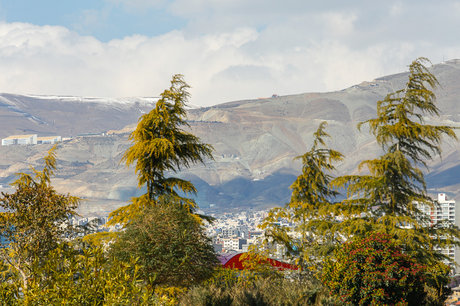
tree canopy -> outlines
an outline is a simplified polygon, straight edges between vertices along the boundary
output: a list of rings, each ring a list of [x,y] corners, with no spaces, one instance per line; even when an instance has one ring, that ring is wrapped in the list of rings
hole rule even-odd
[[[319,255],[328,252],[336,239],[331,228],[337,222],[330,213],[337,192],[331,188],[330,183],[333,178],[331,173],[335,168],[334,163],[340,161],[343,157],[341,153],[326,146],[325,139],[330,136],[325,132],[326,122],[322,122],[315,133],[312,147],[304,155],[296,157],[302,160],[302,172],[291,186],[292,194],[290,202],[286,204],[284,208],[276,208],[271,210],[261,227],[265,230],[265,235],[273,242],[283,245],[291,256],[297,259],[298,264],[304,265],[312,261],[317,261],[321,259]],[[278,220],[284,219],[293,224],[292,227],[280,226]]]
[[[71,230],[67,222],[71,216],[76,214],[75,210],[79,202],[79,198],[69,195],[61,194],[55,191],[51,184],[51,179],[56,168],[56,159],[55,150],[55,145],[44,159],[44,167],[42,171],[32,168],[32,174],[18,173],[18,178],[13,184],[16,188],[15,192],[11,194],[2,193],[0,199],[0,207],[4,212],[0,212],[0,237],[6,240],[7,246],[0,248],[0,259],[7,264],[9,271],[14,274],[18,273],[22,281],[21,287],[27,292],[29,280],[34,276],[32,266],[39,264],[45,260],[47,254],[56,248],[60,240],[71,234]]]
[[[138,263],[141,267],[139,273],[144,280],[153,285],[186,286],[199,283],[211,276],[218,262],[210,239],[206,236],[201,223],[189,213],[188,208],[177,202],[177,198],[162,198],[155,207],[148,207],[144,209],[142,214],[127,225],[125,229],[111,246],[111,254],[122,261],[129,261],[130,257],[138,258]]]
[[[457,139],[453,127],[425,123],[425,116],[439,116],[439,110],[435,103],[435,89],[438,84],[436,77],[422,64],[428,61],[424,58],[419,58],[409,65],[409,76],[405,88],[389,94],[381,101],[377,101],[377,117],[360,123],[359,127],[367,124],[384,152],[382,156],[375,159],[363,161],[359,167],[366,169],[369,174],[344,176],[335,180],[335,185],[347,187],[347,199],[338,207],[337,214],[343,217],[340,232],[347,237],[359,235],[366,236],[371,231],[378,231],[388,234],[400,243],[405,251],[414,255],[424,262],[433,263],[443,257],[438,248],[457,245],[460,231],[448,220],[433,225],[429,217],[421,211],[423,204],[434,208],[436,204],[427,193],[424,175],[420,165],[427,166],[426,162],[441,152],[441,143],[443,136]]]
[[[425,275],[427,267],[419,264],[416,259],[402,252],[401,248],[391,241],[389,236],[379,233],[373,233],[369,237],[350,241],[344,244],[335,252],[335,256],[326,260],[322,276],[322,280],[340,300],[343,304],[358,305],[420,305],[425,304],[426,293],[424,289]]]
[[[204,143],[196,136],[183,129],[189,127],[186,118],[186,105],[189,97],[188,86],[181,75],[173,75],[171,82],[171,86],[163,92],[154,109],[141,117],[135,131],[129,136],[133,144],[125,153],[122,160],[128,165],[135,164],[135,170],[138,176],[138,182],[139,188],[146,186],[148,193],[138,198],[134,198],[132,203],[113,212],[111,216],[114,223],[119,222],[123,223],[132,218],[141,207],[153,204],[162,196],[169,195],[180,197],[178,192],[187,193],[195,193],[196,189],[191,182],[177,177],[167,177],[171,173],[175,173],[196,163],[204,163],[207,158],[212,159],[212,146]],[[191,208],[195,206],[194,202],[187,198],[181,197],[184,202],[188,203]]]

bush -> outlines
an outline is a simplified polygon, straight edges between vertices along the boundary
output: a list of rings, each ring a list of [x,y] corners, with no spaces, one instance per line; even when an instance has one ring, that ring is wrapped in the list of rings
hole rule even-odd
[[[299,277],[298,271],[291,274],[285,274],[284,277],[277,274],[270,276],[267,274],[261,275],[256,272],[245,270],[219,269],[214,276],[203,284],[191,288],[187,293],[183,295],[179,301],[179,305],[270,305],[335,305],[334,299],[328,296],[328,293],[318,280],[311,278]]]
[[[419,305],[425,300],[426,294],[424,290],[426,267],[418,264],[416,260],[408,255],[401,252],[401,248],[390,241],[389,236],[379,233],[375,233],[366,238],[346,243],[336,251],[335,258],[330,258],[325,261],[322,278],[323,283],[344,303],[356,305],[385,305],[389,304],[410,305]]]
[[[198,217],[190,213],[188,209],[179,202],[169,199],[152,206],[146,207],[139,217],[127,225],[125,229],[116,240],[112,246],[110,252],[117,260],[126,261],[133,257],[138,258],[138,262],[141,267],[139,271],[141,277],[153,286],[160,285],[164,286],[185,287],[200,283],[211,276],[218,261],[210,240],[206,235]]]
[[[57,248],[51,251],[46,257],[34,262],[31,266],[34,277],[29,280],[27,291],[20,290],[21,280],[15,274],[3,269],[0,275],[0,305],[9,305],[95,305],[158,304],[160,296],[150,287],[145,284],[139,277],[138,272],[139,267],[133,258],[129,262],[111,261],[109,262],[101,249],[88,247],[83,249],[77,248],[75,244],[60,243]]]

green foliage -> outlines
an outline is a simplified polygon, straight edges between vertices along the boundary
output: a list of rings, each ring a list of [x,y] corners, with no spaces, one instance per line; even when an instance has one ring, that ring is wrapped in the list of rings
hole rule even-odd
[[[201,224],[197,218],[190,213],[188,206],[175,197],[160,197],[155,207],[147,206],[138,217],[130,222],[111,247],[111,254],[122,261],[128,260],[131,256],[137,257],[141,266],[139,273],[143,279],[152,285],[187,286],[201,282],[211,276],[217,263],[217,259],[209,239],[205,234]]]
[[[257,272],[246,270],[218,269],[213,277],[205,283],[191,288],[187,293],[183,295],[179,301],[179,305],[335,305],[335,300],[329,296],[327,290],[319,282],[314,279],[286,277],[280,277],[277,275],[274,277],[266,275],[262,276]]]
[[[431,269],[424,269],[418,277],[423,277],[424,284],[415,291],[427,296],[427,303],[440,304],[446,298],[448,277],[447,267],[440,260],[448,258],[440,253],[439,248],[459,245],[460,230],[447,220],[434,224],[420,209],[425,206],[435,207],[436,203],[428,196],[423,172],[419,167],[426,166],[428,160],[441,153],[441,141],[444,136],[456,138],[453,127],[427,124],[424,119],[428,116],[437,116],[439,111],[435,104],[435,95],[432,90],[438,85],[438,81],[423,64],[428,60],[421,58],[411,63],[409,79],[405,88],[389,95],[377,103],[377,118],[363,122],[359,126],[367,125],[384,152],[382,156],[361,163],[359,168],[367,171],[366,175],[349,175],[333,179],[329,174],[334,170],[333,163],[342,159],[342,155],[338,152],[325,148],[321,137],[326,136],[323,124],[318,130],[311,150],[302,156],[303,165],[302,173],[291,187],[293,191],[290,203],[283,208],[272,209],[263,226],[269,239],[263,247],[267,248],[276,243],[284,245],[289,255],[299,260],[303,267],[320,267],[324,259],[345,240],[367,237],[372,233],[382,233],[403,251],[404,259],[410,262],[427,265]],[[361,292],[362,284],[352,282],[352,277],[345,280],[336,275],[334,287],[338,290],[342,287]],[[341,203],[330,202],[336,194],[333,188],[345,188],[348,197]],[[293,228],[280,227],[279,222],[282,218],[295,224]],[[343,263],[341,273],[352,273],[349,265]],[[359,261],[355,268],[372,269]],[[341,258],[327,263],[341,265]],[[378,277],[377,270],[372,276]],[[409,278],[403,275],[404,282]],[[332,278],[329,270],[327,277]],[[380,282],[374,282],[377,287]]]
[[[32,175],[19,172],[19,178],[13,183],[17,190],[11,194],[2,193],[0,200],[0,207],[5,211],[0,214],[0,235],[6,239],[7,244],[0,249],[0,305],[55,305],[59,304],[82,305],[147,304],[153,304],[156,297],[152,289],[144,284],[139,277],[139,267],[133,259],[122,262],[114,260],[109,262],[101,249],[88,247],[85,243],[81,244],[76,240],[72,240],[77,230],[67,225],[68,218],[73,216],[79,202],[78,198],[57,193],[51,185],[51,178],[56,167],[55,146],[44,159],[44,169],[40,171],[32,168]]]
[[[327,148],[324,139],[329,136],[325,131],[326,122],[322,122],[314,134],[315,138],[311,149],[303,155],[298,157],[303,162],[302,172],[291,186],[292,194],[290,202],[283,208],[276,208],[271,210],[268,217],[264,221],[260,228],[265,229],[265,235],[270,238],[269,243],[278,243],[283,245],[291,256],[297,259],[297,263],[303,266],[317,262],[320,257],[328,252],[336,240],[334,233],[331,229],[337,222],[331,213],[333,204],[331,200],[336,196],[337,192],[331,189],[330,184],[332,177],[330,173],[335,169],[333,163],[342,160],[342,154],[337,151]],[[278,220],[284,219],[294,224],[293,228],[281,227]]]
[[[441,306],[446,304],[446,299],[453,293],[449,286],[452,278],[451,271],[451,267],[443,262],[438,262],[427,266],[425,273],[425,292],[427,293],[426,300],[426,305],[437,305]]]
[[[449,284],[452,278],[451,271],[451,267],[442,262],[438,262],[438,263],[428,266],[425,272],[425,280],[426,278],[425,287],[427,305],[444,305],[447,298],[452,294],[452,290],[450,289]]]
[[[424,305],[425,295],[424,286],[426,267],[417,263],[415,259],[403,253],[400,247],[393,243],[388,235],[374,233],[368,237],[345,243],[341,248],[337,250],[333,259],[328,259],[325,264],[322,276],[322,280],[330,289],[344,304],[361,305]]]
[[[359,167],[367,169],[368,175],[345,176],[335,180],[334,185],[347,188],[347,198],[342,205],[337,205],[334,213],[343,219],[339,229],[343,237],[367,236],[370,231],[376,231],[386,233],[401,244],[405,252],[417,257],[420,261],[435,265],[443,256],[437,249],[448,246],[459,245],[460,230],[448,220],[433,225],[428,216],[421,212],[421,206],[436,207],[434,201],[428,196],[423,173],[418,165],[426,165],[426,161],[441,153],[440,145],[443,136],[456,138],[452,127],[432,125],[425,123],[425,116],[435,116],[439,114],[433,90],[438,83],[436,79],[423,64],[427,59],[419,58],[410,65],[410,76],[405,88],[389,95],[377,103],[377,118],[368,120],[359,125],[367,124],[384,152],[379,158],[363,161]]]
[[[133,144],[124,154],[123,159],[127,165],[136,164],[135,170],[138,175],[139,187],[147,186],[147,195],[138,199],[134,199],[132,204],[116,211],[111,214],[113,218],[112,223],[125,222],[135,217],[135,214],[139,207],[146,203],[148,204],[162,195],[171,195],[178,196],[177,191],[192,193],[197,191],[191,182],[175,177],[166,177],[167,172],[176,172],[183,168],[199,162],[204,163],[206,158],[212,158],[212,146],[202,143],[199,138],[183,129],[189,126],[186,120],[186,111],[185,107],[189,96],[188,90],[189,86],[185,82],[182,75],[174,75],[171,81],[171,87],[163,92],[154,109],[141,117],[137,127],[130,137]],[[194,206],[193,201],[188,200],[189,205]]]
[[[21,286],[19,278],[12,275],[7,276],[2,274],[2,292],[0,296],[0,303],[11,305],[30,305],[56,305],[60,304],[71,305],[124,305],[128,304],[139,305],[155,304],[157,298],[151,288],[147,286],[139,277],[139,267],[135,259],[130,259],[128,263],[114,260],[109,261],[101,248],[86,247],[82,249],[78,248],[74,244],[60,243],[57,248],[49,252],[44,260],[39,265],[37,260],[31,267],[34,277],[30,279],[28,291],[18,290]]]
[[[452,127],[446,126],[430,125],[425,123],[424,116],[439,116],[439,110],[435,103],[436,97],[433,91],[439,84],[437,78],[422,64],[430,61],[425,58],[417,58],[409,67],[409,78],[405,88],[392,93],[388,94],[383,101],[377,101],[377,118],[368,120],[358,126],[367,123],[371,131],[375,135],[377,142],[389,153],[400,151],[406,157],[410,159],[415,163],[420,163],[426,166],[426,159],[432,159],[433,154],[441,154],[440,145],[443,135],[456,138],[455,134]]]
[[[8,242],[8,246],[0,249],[0,258],[8,267],[9,273],[19,274],[22,281],[21,287],[24,293],[28,290],[28,283],[33,274],[32,265],[41,264],[41,258],[45,258],[49,252],[57,247],[59,240],[71,234],[71,230],[66,223],[74,213],[80,199],[72,196],[57,193],[51,185],[50,180],[56,167],[55,148],[54,146],[44,159],[45,166],[42,172],[32,168],[33,175],[19,172],[19,177],[13,184],[16,188],[15,192],[11,194],[1,193],[0,208],[4,210],[0,215],[0,236]]]

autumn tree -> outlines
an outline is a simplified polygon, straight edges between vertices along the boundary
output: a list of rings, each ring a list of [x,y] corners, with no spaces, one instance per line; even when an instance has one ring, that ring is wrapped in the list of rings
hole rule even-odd
[[[30,279],[34,277],[34,267],[40,266],[46,259],[47,254],[58,246],[59,241],[71,233],[67,223],[70,217],[76,214],[75,210],[79,202],[79,198],[65,194],[61,194],[55,191],[50,182],[56,168],[56,160],[55,147],[53,147],[44,159],[44,168],[40,171],[32,167],[32,174],[18,173],[18,179],[12,184],[16,189],[15,193],[7,194],[2,192],[0,199],[0,207],[3,212],[0,213],[0,236],[7,242],[0,250],[0,258],[3,262],[6,274],[17,275],[21,281],[21,290],[26,296]]]
[[[138,176],[138,182],[139,188],[146,187],[148,193],[138,198],[134,198],[132,203],[111,213],[112,223],[125,223],[133,217],[142,207],[154,204],[163,195],[181,196],[179,193],[196,193],[194,185],[189,181],[168,175],[179,171],[196,163],[204,163],[207,158],[212,158],[212,146],[201,142],[199,138],[184,129],[189,127],[186,118],[186,104],[189,97],[188,86],[185,82],[182,75],[174,75],[171,81],[171,86],[163,92],[154,109],[141,117],[135,131],[131,134],[130,139],[133,144],[125,153],[122,160],[128,165],[135,164],[135,170]],[[193,208],[195,204],[191,199],[181,198]]]
[[[18,178],[13,184],[17,190],[10,194],[2,193],[0,199],[0,236],[2,243],[0,247],[0,305],[82,305],[161,304],[160,297],[155,293],[153,288],[147,286],[139,274],[140,266],[134,257],[122,261],[108,257],[103,248],[90,246],[74,236],[81,231],[68,224],[69,218],[76,215],[75,211],[79,203],[79,198],[56,192],[50,182],[56,168],[56,147],[53,147],[45,158],[43,170],[31,169],[33,174],[19,173]]]
[[[291,256],[295,258],[298,264],[304,265],[311,264],[317,264],[336,242],[336,238],[332,228],[337,222],[331,212],[334,198],[338,193],[330,187],[330,183],[333,178],[332,173],[335,169],[334,163],[340,161],[343,157],[341,153],[326,146],[325,139],[330,136],[325,132],[326,122],[322,122],[314,134],[314,140],[311,148],[303,155],[296,158],[302,160],[302,172],[291,186],[292,192],[291,200],[282,208],[273,208],[261,226],[265,231],[265,235],[269,238],[269,242],[283,245]],[[293,224],[292,227],[279,226],[281,218]]]

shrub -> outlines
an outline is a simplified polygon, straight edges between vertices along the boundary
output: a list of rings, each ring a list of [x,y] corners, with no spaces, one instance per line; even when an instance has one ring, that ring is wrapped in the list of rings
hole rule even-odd
[[[415,259],[401,252],[401,248],[391,242],[389,236],[379,233],[375,233],[366,238],[346,243],[336,251],[335,257],[326,260],[323,269],[322,280],[325,285],[330,288],[332,294],[336,295],[342,302],[357,305],[384,305],[388,304],[411,305],[419,305],[426,297],[424,287],[426,267],[417,263]]]
[[[146,207],[141,215],[126,226],[125,230],[121,233],[112,246],[110,252],[117,260],[126,261],[133,257],[138,258],[138,262],[141,267],[139,271],[141,278],[153,285],[181,287],[187,287],[202,282],[211,276],[218,261],[210,240],[205,234],[204,230],[198,218],[189,211],[187,207],[181,205],[179,201],[175,202],[171,197],[170,201],[160,202],[153,206]]]

